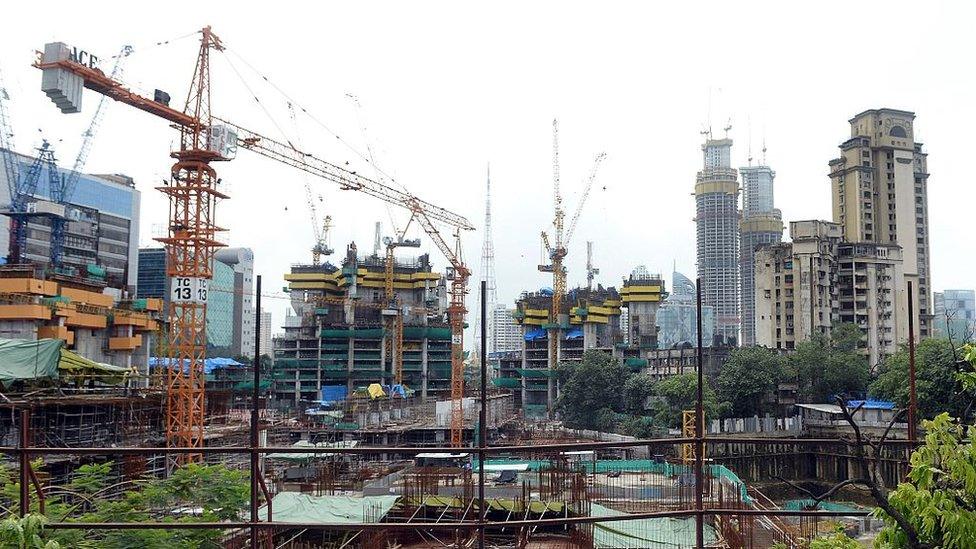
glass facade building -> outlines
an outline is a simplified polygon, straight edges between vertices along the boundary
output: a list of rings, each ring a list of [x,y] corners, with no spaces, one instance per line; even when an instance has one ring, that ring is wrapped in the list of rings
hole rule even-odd
[[[976,290],[946,290],[942,292],[934,292],[934,314],[933,323],[935,336],[952,339],[955,343],[973,340],[976,329]]]
[[[137,298],[158,298],[167,299],[166,255],[164,248],[140,248],[138,254],[138,270],[136,294]]]
[[[140,202],[141,196],[132,179],[124,175],[112,174],[99,175],[79,174],[66,205],[67,222],[63,255],[64,268],[75,270],[81,276],[88,272],[104,270],[107,285],[116,288],[137,286],[138,241]],[[51,223],[47,217],[33,217],[28,220],[27,241],[24,259],[36,264],[46,264],[50,261]],[[50,186],[51,175],[45,166],[41,171],[33,197],[39,200],[52,201]],[[0,215],[0,255],[6,256],[10,248],[9,234],[10,218]],[[14,153],[14,157],[20,177],[24,177],[34,158]],[[10,204],[11,198],[4,170],[0,170],[0,203]],[[66,178],[70,171],[59,168],[55,178]]]
[[[233,347],[235,324],[234,320],[235,290],[235,273],[233,267],[216,260],[213,266],[213,278],[210,282],[207,303],[206,331],[209,354],[218,354],[227,356],[241,354]],[[166,256],[164,248],[141,248],[138,253],[139,261],[138,283],[136,291],[137,298],[161,298],[168,304],[168,278],[166,272]]]
[[[656,318],[658,329],[657,339],[659,349],[666,349],[690,345],[697,346],[697,318],[695,282],[678,272],[674,272],[671,292],[658,309]],[[714,329],[714,309],[710,306],[702,306],[703,346],[709,346],[713,343]]]
[[[232,348],[234,329],[234,272],[233,268],[219,261],[214,261],[213,268],[213,278],[210,282],[207,303],[207,316],[206,329],[208,346],[214,347],[216,351],[220,351],[229,354],[236,354]]]

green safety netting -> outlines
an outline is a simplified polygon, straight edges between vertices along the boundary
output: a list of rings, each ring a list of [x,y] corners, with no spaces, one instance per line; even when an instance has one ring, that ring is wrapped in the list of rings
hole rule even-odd
[[[403,330],[403,337],[409,339],[420,339],[425,338],[437,340],[451,340],[451,333],[450,328],[430,327],[405,327]]]
[[[548,369],[525,369],[517,368],[516,371],[521,375],[526,378],[537,378],[535,379],[544,378],[555,377],[555,371]]]
[[[691,548],[696,546],[696,522],[694,518],[677,518],[665,517],[648,519],[619,520],[594,523],[593,544],[594,548],[643,548],[654,549],[677,548]],[[627,514],[593,503],[591,507],[591,517],[612,517],[623,516]],[[704,540],[706,547],[717,543],[718,539],[714,529],[710,525],[704,524]]]
[[[252,391],[254,385],[253,380],[237,383],[234,387],[234,391]],[[266,390],[270,388],[272,384],[272,380],[261,380],[259,383],[259,390]]]
[[[647,460],[585,460],[575,464],[589,473],[604,473],[613,471],[630,472],[643,472],[660,474],[669,477],[683,475],[694,475],[694,470],[692,466]],[[723,465],[712,464],[706,467],[706,472],[716,478],[722,479],[737,487],[744,502],[751,503],[753,499],[747,493],[747,486],[736,474]],[[506,465],[514,466],[521,465],[527,465],[529,471],[545,470],[552,467],[552,462],[548,460],[520,460],[516,461],[501,459],[499,460],[486,460],[484,464],[493,466]]]
[[[381,328],[362,328],[356,329],[352,329],[323,329],[320,333],[320,337],[327,338],[345,338],[368,339],[381,339],[385,331]]]
[[[407,501],[414,504],[421,504],[431,507],[444,507],[465,508],[468,504],[459,497],[442,495],[426,495],[421,498],[408,498]],[[522,501],[502,498],[487,499],[487,506],[490,510],[521,512],[525,511]],[[531,500],[529,504],[529,512],[536,514],[542,514],[546,512],[562,513],[564,509],[564,503],[559,501],[547,501]]]
[[[294,523],[349,524],[356,524],[376,521],[384,518],[400,497],[398,495],[357,497],[326,495],[328,496],[317,496],[293,492],[280,492],[272,498],[273,518],[275,522]],[[259,510],[259,520],[267,520],[267,506]]]
[[[639,368],[640,367],[646,367],[648,364],[648,360],[640,358],[626,358],[625,361],[625,365],[629,367]]]
[[[863,512],[859,509],[848,505],[837,503],[823,501],[818,504],[812,499],[797,499],[788,501],[784,504],[783,508],[787,510],[796,510],[815,509],[840,512]]]
[[[521,385],[521,381],[516,378],[496,378],[492,380],[492,384],[496,387],[503,388],[519,388]]]

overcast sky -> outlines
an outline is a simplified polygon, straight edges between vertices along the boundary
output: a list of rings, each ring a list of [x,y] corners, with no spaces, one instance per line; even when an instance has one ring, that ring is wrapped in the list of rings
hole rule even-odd
[[[601,283],[618,285],[636,264],[667,275],[673,267],[694,277],[695,259],[693,184],[701,163],[701,130],[710,123],[717,136],[730,120],[734,165],[746,165],[750,146],[757,163],[765,139],[768,163],[776,172],[776,203],[787,220],[831,218],[827,163],[849,135],[848,119],[864,109],[887,107],[916,111],[916,135],[928,151],[933,289],[975,287],[976,254],[964,244],[974,235],[972,153],[966,128],[973,125],[976,82],[970,60],[976,41],[974,10],[969,3],[911,2],[769,2],[591,3],[249,2],[87,3],[47,1],[41,9],[24,1],[5,5],[0,62],[10,95],[16,144],[23,153],[39,142],[39,132],[56,143],[60,162],[70,165],[99,96],[86,91],[82,114],[62,115],[40,90],[40,72],[30,67],[34,50],[59,40],[109,59],[124,43],[134,46],[123,80],[144,93],[163,88],[181,107],[193,69],[200,27],[210,24],[229,50],[213,55],[213,113],[273,138],[288,138],[322,158],[369,175],[367,143],[378,165],[416,195],[466,216],[480,229],[466,235],[465,253],[477,276],[480,270],[486,165],[491,163],[495,255],[499,300],[511,304],[521,291],[551,285],[551,279],[536,270],[541,248],[539,233],[552,222],[551,120],[560,120],[562,183],[566,207],[571,217],[596,152],[608,153],[571,243],[568,264],[570,285],[585,283],[585,242],[592,239]],[[290,264],[309,261],[313,235],[301,173],[245,151],[233,161],[216,166],[232,198],[220,204],[217,215],[228,245],[252,247],[267,293],[279,293]],[[150,245],[165,225],[166,201],[154,188],[169,175],[176,133],[161,120],[120,104],[111,104],[85,171],[123,173],[134,177],[143,195],[142,245]],[[390,232],[390,210],[401,225],[404,214],[373,199],[312,179],[317,207],[335,221],[331,242],[340,254],[351,239],[363,250],[371,249],[376,220]],[[288,302],[269,298],[278,325]],[[310,113],[289,117],[287,98]],[[445,261],[424,239],[439,270]]]

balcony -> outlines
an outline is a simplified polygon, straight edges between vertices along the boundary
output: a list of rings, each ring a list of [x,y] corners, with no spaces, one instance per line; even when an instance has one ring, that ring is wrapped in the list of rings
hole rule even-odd
[[[112,351],[130,351],[142,346],[142,335],[136,335],[129,337],[110,337],[108,341],[108,348]]]

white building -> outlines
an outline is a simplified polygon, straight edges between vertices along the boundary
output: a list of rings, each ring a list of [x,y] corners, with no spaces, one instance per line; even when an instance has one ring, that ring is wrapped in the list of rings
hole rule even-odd
[[[233,268],[234,274],[234,327],[232,348],[240,350],[238,354],[252,358],[254,352],[254,311],[252,302],[253,298],[253,272],[254,264],[253,252],[248,248],[222,248],[215,253],[215,260]]]
[[[269,311],[262,311],[260,319],[261,323],[260,332],[260,351],[261,355],[273,356],[273,344],[272,340],[273,326],[272,313]]]
[[[520,326],[516,323],[512,314],[512,310],[508,308],[503,304],[497,304],[491,312],[489,336],[490,345],[487,352],[513,351],[522,349],[522,339]]]

